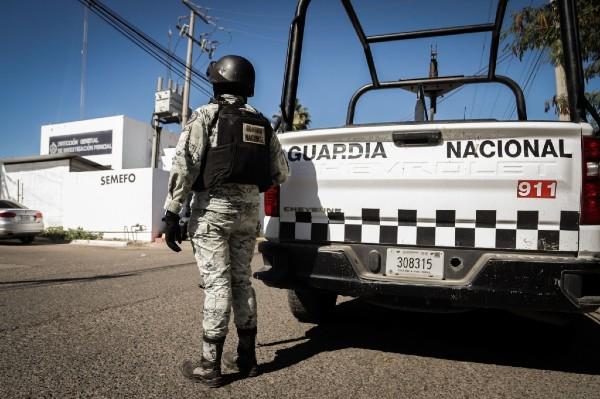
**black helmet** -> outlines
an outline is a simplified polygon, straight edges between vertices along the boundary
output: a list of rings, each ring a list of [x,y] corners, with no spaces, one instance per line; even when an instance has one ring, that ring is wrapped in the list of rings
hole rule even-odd
[[[250,97],[254,95],[255,72],[251,63],[246,59],[240,56],[234,55],[226,55],[216,61],[210,63],[206,72],[208,79],[213,85],[215,93],[224,94],[235,94]]]

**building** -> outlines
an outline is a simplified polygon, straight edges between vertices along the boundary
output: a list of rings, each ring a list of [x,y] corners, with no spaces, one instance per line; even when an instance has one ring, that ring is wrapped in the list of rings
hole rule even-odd
[[[65,181],[69,173],[104,170],[110,169],[104,166],[73,153],[67,153],[42,156],[36,156],[12,158],[5,159],[0,161],[3,166],[0,172],[0,186],[3,192],[0,193],[0,198],[9,198],[34,209],[43,210],[46,226],[53,226],[62,225],[63,217],[63,194],[65,190]]]
[[[123,115],[41,126],[40,155],[68,153],[77,153],[89,160],[116,170],[123,169],[150,167],[153,135],[153,130],[151,126]],[[166,147],[175,147],[179,135],[164,130],[161,134],[161,150]]]
[[[14,200],[43,213],[45,226],[62,226],[66,228],[82,228],[89,231],[102,232],[105,238],[119,238],[151,241],[161,233],[162,227],[163,203],[166,193],[170,158],[178,139],[178,135],[164,130],[161,134],[159,163],[158,168],[151,168],[153,128],[149,125],[119,114],[115,116],[41,126],[40,155],[27,157],[0,159],[0,197]]]

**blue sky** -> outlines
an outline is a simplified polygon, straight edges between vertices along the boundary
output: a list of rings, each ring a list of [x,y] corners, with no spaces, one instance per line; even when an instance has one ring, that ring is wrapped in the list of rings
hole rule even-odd
[[[1,102],[3,127],[0,131],[0,158],[39,154],[40,125],[79,119],[83,6],[76,0],[3,0],[0,51],[2,55],[0,79],[4,93]],[[330,0],[313,0],[308,16],[298,98],[311,112],[314,127],[338,126],[344,123],[348,100],[355,90],[370,80],[361,47],[339,2]],[[209,12],[226,31],[214,32],[212,39],[220,41],[215,57],[227,54],[239,54],[251,59],[257,71],[256,96],[249,101],[267,115],[276,113],[280,101],[289,25],[295,9],[294,0],[197,0],[196,4],[210,8]],[[167,69],[90,12],[89,20],[85,118],[124,114],[142,121],[151,121],[157,76],[167,76]],[[373,52],[381,81],[424,76],[428,73],[430,45],[437,45],[441,75],[473,74],[488,62],[490,34],[475,34],[462,37],[449,37],[373,45]],[[406,0],[392,1],[353,0],[367,34],[386,33],[436,27],[487,22],[493,18],[497,0],[431,1]],[[178,39],[176,27],[177,18],[189,12],[180,0],[103,0],[105,4],[167,47],[169,28],[173,31],[171,46],[181,58],[185,58],[186,41]],[[438,119],[475,118],[515,118],[513,111],[514,100],[508,89],[495,85],[467,86],[439,104]],[[357,107],[356,122],[394,121],[412,119],[415,95],[399,90],[365,95]],[[544,101],[555,91],[553,67],[543,63],[525,91],[530,119],[555,119],[554,113],[544,113]],[[534,55],[527,55],[522,61],[510,55],[498,66],[498,73],[508,75],[521,84],[526,81],[534,61]],[[512,11],[529,4],[543,4],[545,0],[512,0],[509,5],[505,26]],[[208,96],[193,89],[190,104],[194,108],[206,102]],[[194,67],[204,72],[208,59],[195,48]],[[197,32],[213,31],[213,27],[200,23]],[[178,126],[172,125],[168,128],[176,132]]]

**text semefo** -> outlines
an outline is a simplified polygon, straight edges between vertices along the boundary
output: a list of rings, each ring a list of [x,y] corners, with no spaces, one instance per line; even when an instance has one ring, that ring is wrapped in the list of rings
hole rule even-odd
[[[100,185],[102,186],[104,185],[124,183],[134,183],[136,179],[136,175],[133,173],[126,174],[128,173],[124,174],[119,174],[108,176],[102,176],[100,180],[101,181]]]

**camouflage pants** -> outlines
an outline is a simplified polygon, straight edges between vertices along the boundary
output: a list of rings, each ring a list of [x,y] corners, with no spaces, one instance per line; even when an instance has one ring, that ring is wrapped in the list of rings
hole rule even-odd
[[[256,297],[250,280],[251,274],[250,263],[253,256],[257,233],[258,219],[258,195],[244,195],[216,196],[212,193],[195,193],[189,224],[189,231],[196,259],[204,286],[204,305],[203,328],[204,336],[210,339],[217,339],[226,337],[232,306],[234,314],[234,321],[237,328],[244,329],[255,328],[257,320]]]

